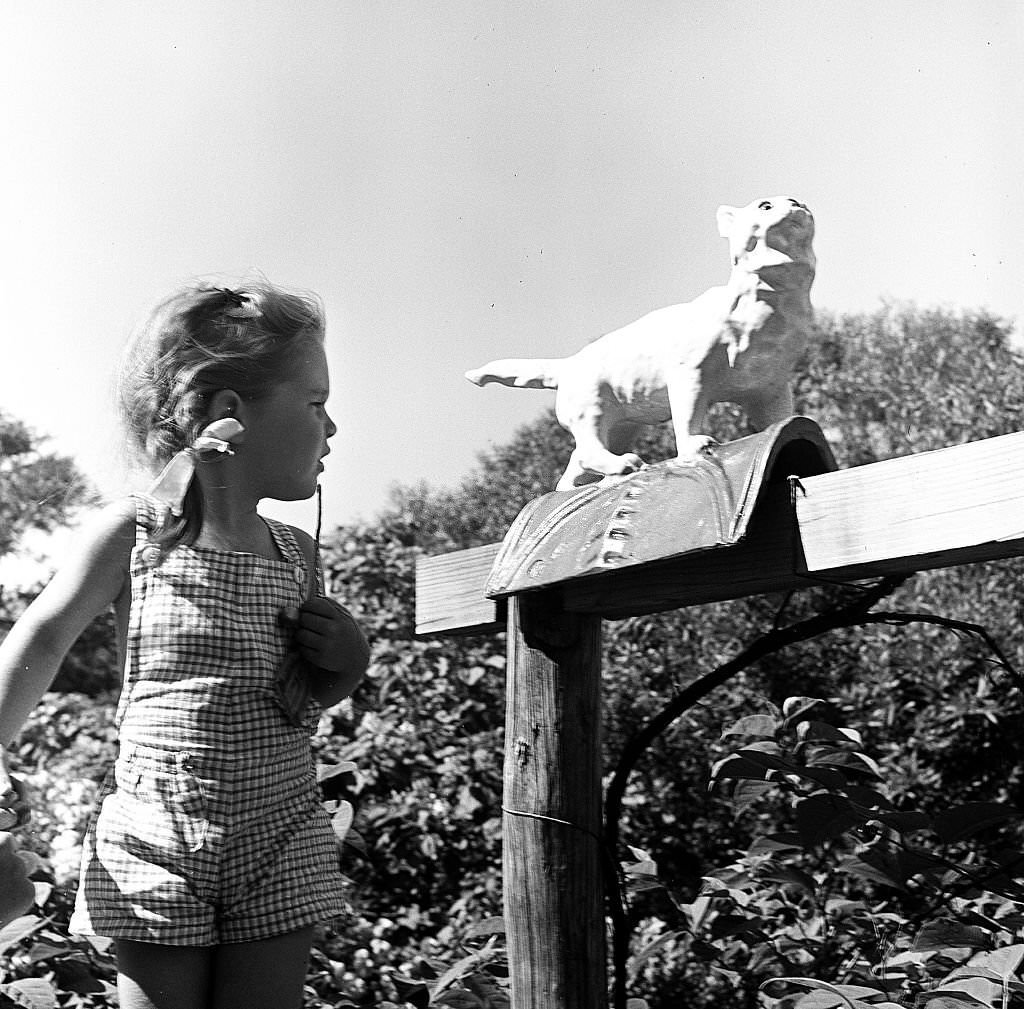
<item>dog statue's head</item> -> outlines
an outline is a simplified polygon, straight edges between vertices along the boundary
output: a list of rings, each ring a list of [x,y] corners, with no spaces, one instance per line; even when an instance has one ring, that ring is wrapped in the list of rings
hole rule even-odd
[[[728,240],[733,264],[741,264],[751,272],[759,272],[764,268],[798,264],[813,277],[815,261],[812,245],[814,234],[814,219],[806,205],[788,197],[771,197],[754,201],[742,208],[723,206],[718,209],[717,216],[720,235]]]

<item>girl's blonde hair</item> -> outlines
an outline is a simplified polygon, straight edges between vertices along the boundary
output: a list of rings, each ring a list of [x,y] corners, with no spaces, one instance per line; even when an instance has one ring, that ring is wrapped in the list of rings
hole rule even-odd
[[[304,340],[324,340],[324,312],[319,297],[309,292],[284,290],[262,279],[231,289],[200,282],[183,288],[158,304],[127,345],[118,384],[120,413],[130,445],[154,473],[182,449],[188,447],[211,419],[208,412],[211,398],[219,390],[233,390],[246,401],[257,400],[267,395],[278,383],[287,379]],[[202,528],[203,504],[199,481],[193,481],[185,500],[181,520],[171,522],[160,537],[166,547],[193,542]]]

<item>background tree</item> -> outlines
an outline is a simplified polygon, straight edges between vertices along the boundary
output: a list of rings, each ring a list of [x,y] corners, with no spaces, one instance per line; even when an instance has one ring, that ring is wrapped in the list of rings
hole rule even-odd
[[[338,529],[325,538],[325,564],[332,589],[362,619],[374,648],[368,679],[355,696],[324,713],[314,744],[324,765],[352,760],[359,770],[328,781],[356,804],[355,826],[343,862],[353,882],[349,920],[318,942],[311,984],[327,1004],[338,1004],[338,990],[367,1007],[398,996],[389,976],[430,977],[437,954],[451,955],[501,909],[500,850],[505,635],[416,640],[413,631],[416,557],[499,540],[525,503],[554,486],[572,446],[549,412],[521,429],[509,444],[487,452],[458,488],[439,490],[423,485],[399,489],[376,521]],[[762,660],[685,714],[646,752],[628,782],[621,841],[648,851],[677,899],[692,899],[704,877],[742,853],[754,835],[785,827],[791,809],[784,802],[747,808],[739,816],[707,788],[709,764],[730,745],[719,739],[724,725],[800,694],[830,698],[843,724],[861,729],[899,805],[932,815],[957,801],[985,799],[1024,805],[1020,719],[1024,705],[1011,685],[996,676],[982,648],[932,627],[872,628],[835,634]],[[984,312],[956,312],[887,303],[871,314],[819,317],[819,328],[796,377],[798,409],[820,422],[842,467],[1020,430],[1024,397],[1024,364],[1011,346],[1009,324]],[[834,586],[811,586],[790,598],[763,596],[605,624],[605,768],[610,774],[627,740],[688,682],[725,661],[775,622],[800,619],[850,590]],[[886,605],[984,623],[1016,664],[1024,665],[1019,561],[1013,560],[925,573],[910,579]],[[85,714],[100,709],[56,699],[24,738],[20,757],[58,780],[67,761],[68,775],[99,774],[110,722]],[[645,961],[634,985],[654,1009],[717,1004],[716,979],[692,948],[669,944]],[[646,940],[662,936],[669,911],[656,893],[633,894],[630,919]],[[711,418],[720,439],[746,434],[738,412],[721,406]],[[639,452],[652,461],[672,454],[672,435],[664,429],[649,433]],[[78,720],[89,725],[80,748],[71,731]],[[69,836],[66,824],[50,836]]]
[[[0,558],[11,552],[25,532],[32,529],[48,532],[66,523],[76,508],[90,501],[93,497],[84,478],[71,458],[45,451],[45,438],[36,434],[20,421],[0,410]]]
[[[20,421],[0,410],[0,559],[16,551],[24,535],[31,530],[49,533],[69,523],[80,509],[97,503],[97,495],[71,458],[47,451],[45,437],[34,432]],[[67,657],[55,682],[56,689],[92,692],[113,688],[117,680],[112,618],[105,615],[93,622]],[[0,640],[39,590],[39,585],[21,585],[8,590],[0,584]]]

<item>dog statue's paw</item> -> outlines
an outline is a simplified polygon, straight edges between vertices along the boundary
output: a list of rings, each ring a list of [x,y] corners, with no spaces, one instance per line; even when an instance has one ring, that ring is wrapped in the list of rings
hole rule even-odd
[[[674,462],[681,465],[692,464],[703,456],[711,455],[714,447],[719,443],[713,438],[706,435],[690,435],[677,440],[677,455]]]

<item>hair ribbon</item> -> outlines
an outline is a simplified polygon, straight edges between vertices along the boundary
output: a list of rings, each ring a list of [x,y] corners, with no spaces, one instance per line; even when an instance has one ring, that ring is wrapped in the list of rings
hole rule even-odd
[[[178,517],[182,514],[184,498],[194,477],[196,460],[207,461],[221,456],[234,454],[232,444],[244,431],[243,425],[235,418],[227,417],[215,421],[205,427],[189,446],[176,453],[167,464],[149,489],[149,495],[167,506],[173,516]]]
[[[225,297],[232,307],[225,309],[224,314],[232,318],[241,319],[251,319],[258,318],[261,314],[259,307],[249,294],[235,291],[228,288],[217,288]]]

